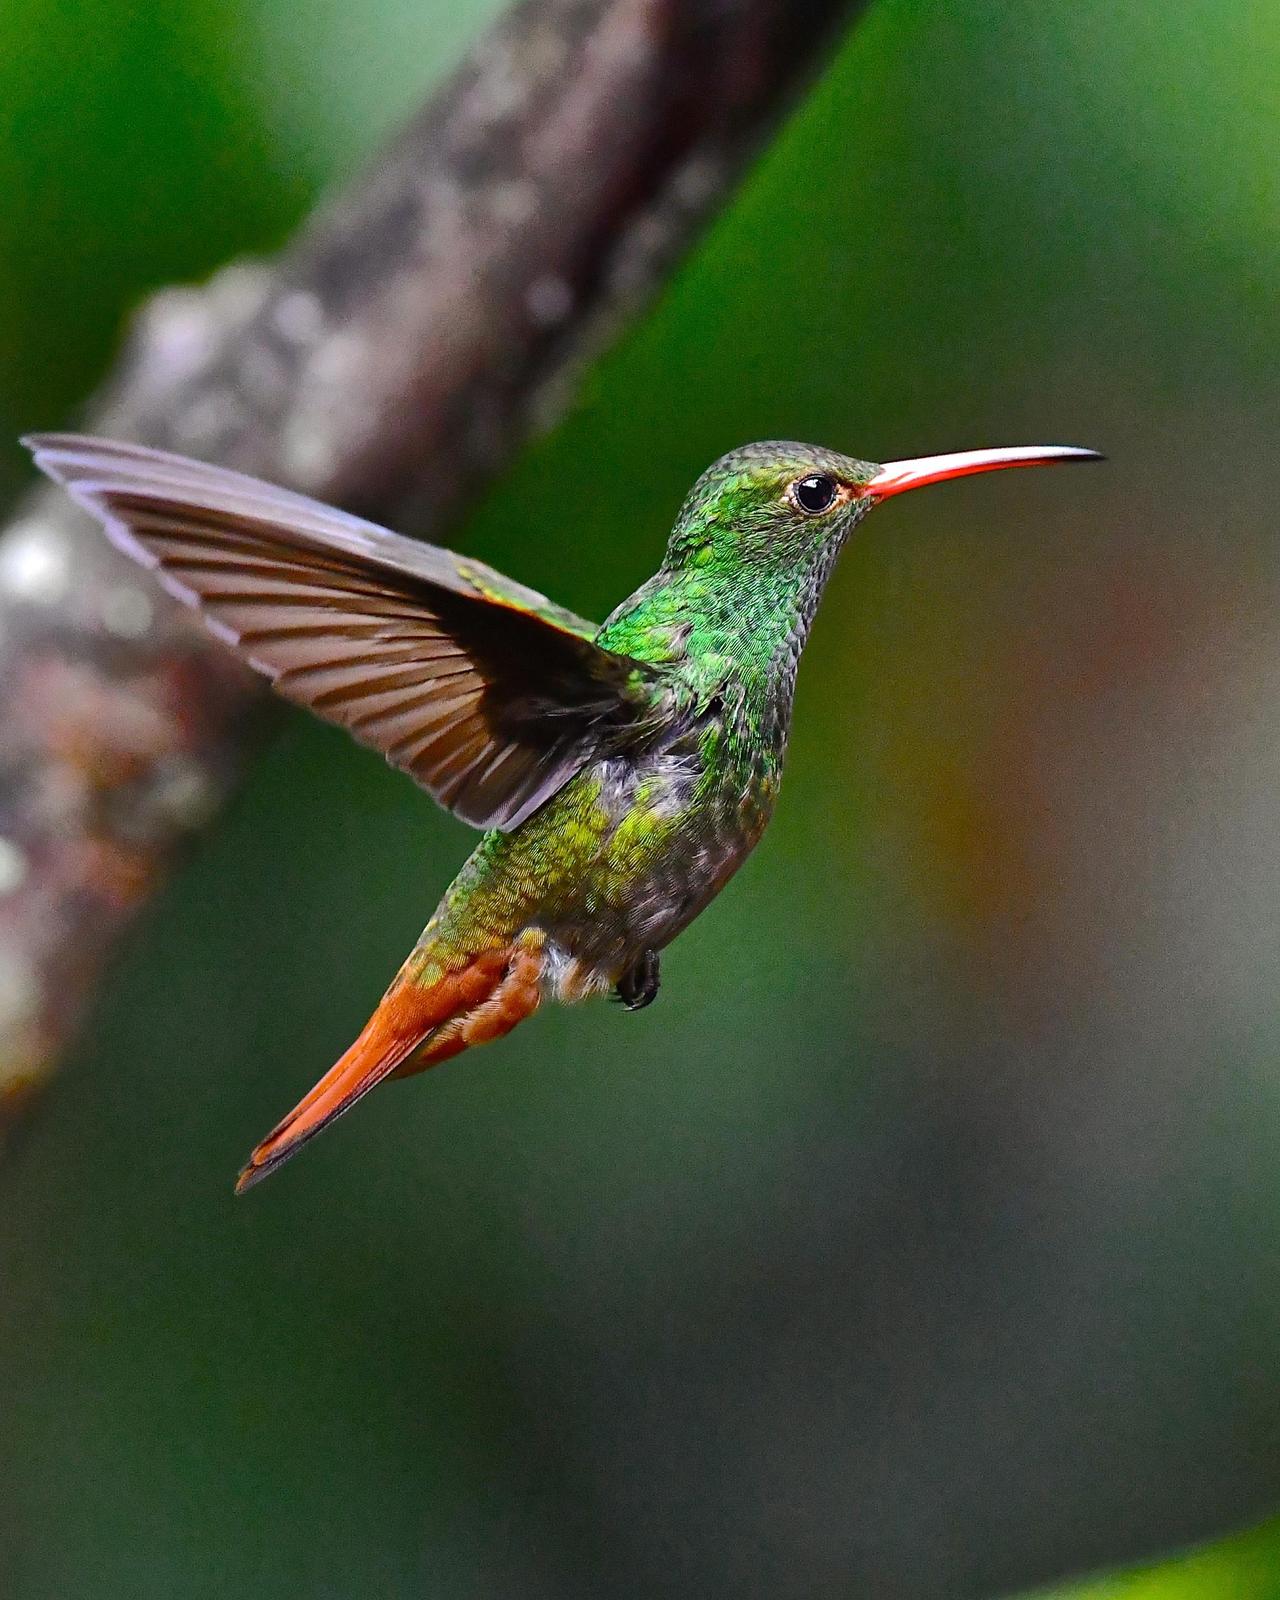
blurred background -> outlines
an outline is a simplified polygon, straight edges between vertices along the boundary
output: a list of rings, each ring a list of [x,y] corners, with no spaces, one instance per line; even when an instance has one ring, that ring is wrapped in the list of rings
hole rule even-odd
[[[987,444],[1063,440],[1106,450],[1106,469],[973,480],[895,503],[869,521],[844,559],[805,660],[783,803],[763,849],[665,960],[660,1004],[633,1017],[606,1006],[548,1013],[495,1049],[378,1095],[281,1177],[238,1203],[229,1184],[246,1150],[348,1043],[469,847],[469,833],[344,735],[295,717],[130,942],[87,1033],[0,1180],[0,1591],[10,1600],[137,1597],[733,1597],[964,1600],[1053,1586],[1054,1600],[1260,1600],[1279,1595],[1280,1309],[1280,588],[1274,525],[1280,409],[1280,12],[1245,0],[1175,0],[1161,8],[1088,1],[878,0],[658,306],[593,373],[570,418],[526,455],[457,535],[471,551],[597,616],[652,570],[684,489],[710,458],[752,437],[807,437],[875,459]],[[6,1],[0,28],[0,437],[73,419],[145,290],[278,244],[321,191],[351,173],[499,10],[499,0]],[[26,481],[18,448],[0,449],[0,490]],[[1153,1570],[1071,1586],[1071,1575],[1155,1562]]]

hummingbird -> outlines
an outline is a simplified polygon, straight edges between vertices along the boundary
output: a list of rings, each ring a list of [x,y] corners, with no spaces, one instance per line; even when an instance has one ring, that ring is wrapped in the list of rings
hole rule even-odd
[[[235,1186],[247,1191],[387,1078],[408,1076],[506,1034],[548,999],[569,1002],[611,992],[632,1010],[655,1000],[661,952],[712,901],[759,841],[774,809],[786,753],[798,664],[820,599],[842,548],[872,506],[911,489],[991,470],[1100,459],[1096,451],[1061,445],[982,449],[877,464],[793,441],[752,444],[723,456],[698,479],[679,511],[659,570],[597,626],[486,565],[256,479],[169,453],[88,436],[42,433],[24,439],[38,466],[101,523],[110,542],[141,565],[279,692],[379,751],[459,818],[484,832],[359,1036],[315,1086],[253,1150]]]

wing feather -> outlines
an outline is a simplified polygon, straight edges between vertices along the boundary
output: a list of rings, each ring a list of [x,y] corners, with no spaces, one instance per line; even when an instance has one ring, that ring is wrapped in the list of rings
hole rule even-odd
[[[243,475],[146,448],[77,435],[40,435],[27,440],[39,466],[97,518],[116,545],[153,572],[168,592],[199,613],[208,628],[269,679],[283,696],[348,729],[358,741],[377,749],[467,822],[480,827],[514,828],[594,755],[627,736],[651,709],[659,685],[650,668],[593,644],[594,626],[490,568]]]

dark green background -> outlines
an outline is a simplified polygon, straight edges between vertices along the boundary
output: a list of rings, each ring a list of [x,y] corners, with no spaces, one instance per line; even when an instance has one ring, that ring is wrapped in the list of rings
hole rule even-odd
[[[881,0],[650,317],[592,375],[570,419],[531,449],[456,537],[578,609],[601,615],[652,568],[686,484],[716,454],[751,437],[810,437],[875,459],[987,443],[1064,440],[1106,449],[1107,469],[964,482],[884,509],[845,557],[806,660],[785,797],[764,848],[665,962],[661,1002],[644,1013],[550,1011],[494,1050],[377,1096],[287,1173],[239,1203],[229,1183],[244,1152],[349,1041],[468,847],[468,833],[342,735],[296,718],[130,943],[89,1030],[0,1185],[0,1589],[11,1600],[268,1594],[286,1597],[959,1597],[995,1594],[1224,1534],[1280,1504],[1280,1022],[1280,595],[1276,567],[1280,18],[1248,0],[1136,4]],[[320,189],[348,173],[468,43],[497,4],[9,0],[0,13],[0,435],[65,421],[105,365],[127,309],[147,287],[277,243]],[[1268,1533],[1092,1596],[1248,1600],[1280,1595],[1280,1534]],[[0,463],[10,488],[23,481],[16,447]]]

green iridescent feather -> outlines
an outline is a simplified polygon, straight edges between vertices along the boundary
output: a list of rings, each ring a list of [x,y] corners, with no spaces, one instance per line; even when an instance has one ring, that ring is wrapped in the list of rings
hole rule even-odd
[[[757,842],[773,808],[781,776],[798,658],[834,559],[862,509],[854,499],[830,518],[808,518],[788,502],[788,486],[802,473],[827,472],[847,483],[866,482],[875,467],[808,446],[772,444],[748,447],[721,460],[699,480],[684,503],[659,571],[616,609],[595,635],[597,645],[657,669],[661,677],[651,690],[656,718],[634,747],[586,766],[547,804],[513,832],[488,832],[450,888],[420,941],[421,982],[435,982],[440,972],[533,924],[564,934],[568,950],[594,966],[597,987],[608,987],[640,952],[642,938],[660,949],[696,914]]]

